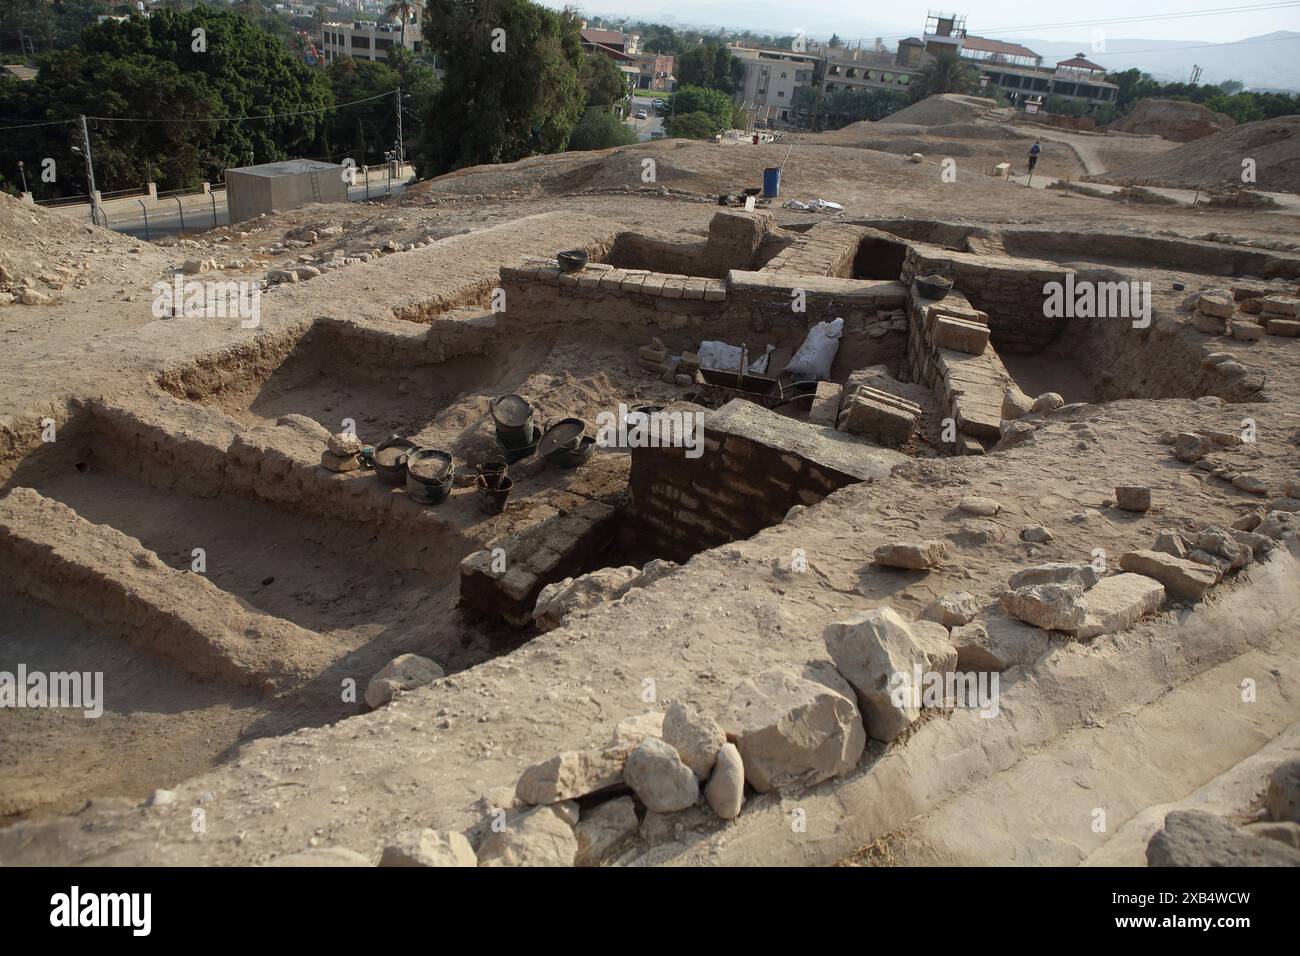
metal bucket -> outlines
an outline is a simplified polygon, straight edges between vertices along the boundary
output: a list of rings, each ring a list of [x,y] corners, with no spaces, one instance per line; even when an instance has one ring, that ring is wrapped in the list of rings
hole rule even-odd
[[[449,453],[435,449],[417,448],[408,455],[406,466],[406,490],[419,502],[432,505],[440,503],[449,496],[454,478],[454,463]]]
[[[481,510],[489,514],[500,514],[505,510],[513,485],[513,481],[509,476],[502,474],[494,484],[490,484],[485,475],[480,475],[477,481],[478,497]]]

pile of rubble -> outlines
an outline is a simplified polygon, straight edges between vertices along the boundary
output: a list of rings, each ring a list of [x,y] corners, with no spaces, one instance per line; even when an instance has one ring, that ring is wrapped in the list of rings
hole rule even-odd
[[[1274,293],[1259,294],[1267,290],[1240,287],[1232,290],[1210,289],[1194,293],[1184,301],[1184,307],[1191,307],[1191,324],[1199,331],[1209,335],[1227,336],[1244,341],[1257,341],[1267,334],[1283,337],[1295,337],[1300,334],[1300,297]]]

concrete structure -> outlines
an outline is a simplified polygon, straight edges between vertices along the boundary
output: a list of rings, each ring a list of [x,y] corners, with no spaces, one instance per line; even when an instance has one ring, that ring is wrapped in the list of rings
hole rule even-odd
[[[745,64],[744,79],[735,98],[750,111],[754,125],[796,125],[799,107],[796,101],[796,90],[805,87],[815,87],[821,83],[825,65],[824,59],[810,53],[780,50],[733,47],[731,52]]]
[[[634,59],[638,71],[636,88],[644,90],[670,91],[675,87],[674,64],[674,56],[650,53],[636,55]]]
[[[390,48],[402,44],[402,25],[398,22],[382,22],[358,20],[350,22],[326,22],[322,24],[320,50],[325,63],[343,58],[364,59],[373,61],[386,59]],[[406,25],[405,47],[416,55],[424,51],[421,18],[421,5],[413,2],[410,18]]]
[[[847,90],[892,90],[907,93],[916,75],[940,53],[954,53],[979,71],[982,91],[991,94],[994,88],[1001,90],[1013,104],[1040,103],[1051,98],[1095,105],[1116,102],[1119,87],[1104,80],[1106,68],[1087,60],[1082,53],[1045,68],[1039,54],[1019,44],[968,35],[963,16],[931,14],[922,38],[901,39],[895,52],[889,52],[880,41],[865,49],[810,43],[806,52],[733,46],[730,51],[746,64],[745,78],[735,98],[750,111],[755,126],[807,126],[824,96]],[[802,88],[810,88],[814,93],[799,95]]]
[[[1044,67],[1039,54],[1019,44],[971,35],[966,32],[965,18],[956,15],[930,14],[922,42],[925,54],[932,56],[945,51],[952,52],[978,68],[983,89],[989,92],[994,88],[1000,89],[1016,106],[1025,101],[1055,98],[1092,105],[1115,103],[1119,87],[1104,80],[1106,68],[1086,60],[1082,53],[1058,63],[1054,68]],[[909,62],[915,59],[914,46],[909,49]]]
[[[226,169],[225,175],[229,221],[233,223],[253,218],[264,213],[277,212],[297,208],[312,202],[347,202],[347,184],[344,166],[306,159],[296,159],[247,167]]]

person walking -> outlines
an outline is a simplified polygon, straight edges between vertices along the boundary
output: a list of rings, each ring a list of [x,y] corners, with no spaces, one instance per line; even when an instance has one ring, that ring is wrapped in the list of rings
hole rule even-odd
[[[1041,150],[1040,142],[1036,140],[1029,150],[1028,167],[1029,172],[1031,175],[1036,166]]]

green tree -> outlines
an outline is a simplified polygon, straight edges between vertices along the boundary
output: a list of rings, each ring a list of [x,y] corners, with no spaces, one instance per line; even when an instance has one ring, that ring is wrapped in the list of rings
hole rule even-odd
[[[219,179],[226,167],[246,164],[252,156],[261,161],[320,154],[325,144],[320,134],[332,97],[324,73],[309,69],[273,37],[232,13],[202,7],[184,11],[156,10],[151,17],[107,22],[85,29],[80,45],[43,56],[36,81],[0,85],[0,114],[40,122],[85,114],[106,119],[93,121],[92,139],[97,185],[105,191],[141,185],[152,172],[162,188],[188,187]],[[0,143],[0,168],[11,168],[19,158],[36,168],[44,156],[55,157],[60,176],[51,191],[57,196],[84,192],[78,177],[63,172],[80,168],[81,160],[71,155],[72,127],[59,125],[36,128]],[[192,30],[206,29],[206,50],[194,50]]]
[[[580,75],[580,82],[584,95],[586,108],[597,107],[608,109],[626,100],[628,95],[628,85],[623,73],[607,55],[598,51],[585,56]]]
[[[979,87],[978,72],[974,67],[961,60],[955,53],[945,51],[935,56],[934,60],[924,66],[912,79],[909,86],[909,92],[913,102],[932,95],[952,93],[976,93]]]
[[[664,125],[669,136],[674,137],[696,139],[711,139],[723,131],[725,125],[709,112],[698,111],[686,113],[675,113],[666,119]]]
[[[485,0],[471,5],[455,0],[429,0],[423,32],[430,48],[444,57],[447,78],[433,98],[416,156],[421,175],[438,174],[470,164],[511,162],[532,154],[563,150],[582,112],[582,91],[578,80],[583,61],[577,16],[572,10],[556,12],[525,0]]]
[[[415,9],[415,5],[406,0],[396,0],[385,7],[385,15],[390,18],[399,20],[401,25],[400,45],[405,49],[405,39],[406,27],[411,15]]]
[[[361,165],[383,162],[383,152],[393,147],[397,136],[394,100],[384,94],[394,94],[401,81],[400,73],[386,62],[344,58],[332,62],[326,70],[336,104],[344,104],[367,99],[371,101],[353,106],[341,106],[331,114],[328,132],[332,159],[340,160],[347,155]],[[385,97],[376,101],[375,96]]]
[[[674,70],[679,84],[720,90],[728,94],[732,93],[737,89],[744,77],[744,65],[720,39],[699,44],[675,59]]]
[[[615,114],[603,109],[588,109],[572,133],[567,147],[571,150],[593,150],[633,144],[637,142],[637,136],[634,130],[625,123]]]

